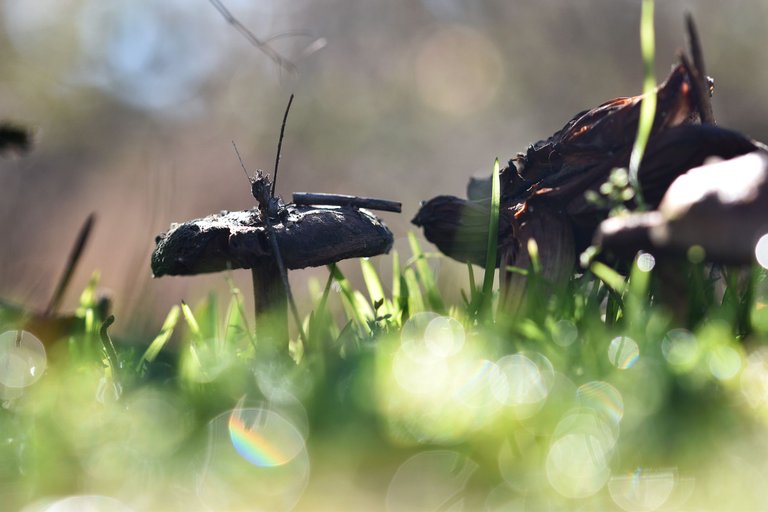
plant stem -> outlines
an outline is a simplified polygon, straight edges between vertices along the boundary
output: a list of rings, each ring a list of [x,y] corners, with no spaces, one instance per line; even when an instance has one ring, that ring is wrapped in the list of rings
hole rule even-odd
[[[643,198],[638,176],[641,162],[653,125],[656,109],[657,98],[656,93],[656,82],[654,68],[655,46],[654,19],[654,0],[643,0],[642,6],[640,34],[642,55],[644,70],[643,95],[640,112],[640,116],[637,134],[630,158],[629,169],[629,179],[634,190],[637,203],[640,209],[644,209],[645,205]]]

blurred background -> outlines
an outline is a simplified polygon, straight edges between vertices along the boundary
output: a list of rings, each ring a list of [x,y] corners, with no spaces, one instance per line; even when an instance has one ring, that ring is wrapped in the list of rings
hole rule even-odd
[[[462,195],[469,175],[489,173],[495,156],[504,160],[560,128],[574,113],[616,97],[640,93],[642,68],[639,50],[639,0],[422,0],[224,1],[234,16],[281,54],[296,66],[295,73],[281,68],[237,33],[207,0],[0,0],[0,118],[28,126],[34,133],[34,149],[25,156],[0,159],[0,297],[40,309],[47,302],[81,223],[91,211],[97,213],[97,224],[63,309],[71,309],[92,271],[100,269],[102,286],[114,298],[117,333],[155,333],[169,307],[183,299],[195,303],[211,290],[227,290],[222,275],[152,280],[148,262],[156,235],[175,223],[223,210],[247,209],[255,204],[230,142],[235,140],[248,169],[272,169],[282,115],[290,93],[296,94],[287,128],[277,192],[289,201],[293,191],[336,192],[403,201],[403,215],[383,214],[401,249],[420,201],[443,193]],[[662,81],[684,42],[683,13],[692,12],[698,24],[710,75],[716,79],[714,110],[720,124],[768,141],[768,70],[766,63],[768,3],[764,0],[669,0],[656,3],[657,79]],[[292,272],[295,294],[305,294],[308,275],[326,276],[321,270]],[[236,270],[234,278],[250,295],[250,273]]]

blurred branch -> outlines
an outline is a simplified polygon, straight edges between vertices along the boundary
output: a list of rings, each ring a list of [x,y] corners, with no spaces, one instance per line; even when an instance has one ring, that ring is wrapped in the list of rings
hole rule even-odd
[[[53,315],[58,309],[65,292],[69,284],[89,238],[95,219],[95,213],[91,213],[86,219],[79,232],[74,245],[69,255],[66,265],[44,314],[47,315]]]
[[[228,23],[234,27],[239,32],[254,46],[265,54],[274,62],[282,68],[290,72],[295,71],[295,65],[289,60],[285,58],[269,45],[267,40],[263,40],[257,36],[237,19],[231,13],[220,0],[209,0],[211,4],[215,7]]]
[[[31,132],[22,126],[11,122],[4,121],[0,121],[0,155],[9,152],[15,152],[21,154],[26,153],[31,148],[32,142]]]

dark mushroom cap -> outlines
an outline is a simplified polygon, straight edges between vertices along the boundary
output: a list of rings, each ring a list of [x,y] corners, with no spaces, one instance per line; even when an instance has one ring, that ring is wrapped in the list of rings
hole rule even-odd
[[[241,268],[255,268],[273,261],[269,229],[261,212],[255,208],[250,210],[231,212],[226,211],[184,223],[171,225],[169,231],[158,236],[151,262],[154,277],[166,275],[192,275]],[[287,205],[277,219],[270,220],[286,269],[295,269],[325,265],[349,258],[374,256],[388,252],[393,243],[393,235],[381,221],[368,211],[349,207],[320,207]]]

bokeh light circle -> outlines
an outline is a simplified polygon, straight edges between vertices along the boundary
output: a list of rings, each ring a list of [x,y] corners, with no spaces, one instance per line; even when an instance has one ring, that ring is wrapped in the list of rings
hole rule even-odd
[[[501,386],[494,388],[494,394],[500,402],[512,406],[536,404],[543,401],[548,396],[549,388],[539,367],[529,358],[521,354],[513,354],[501,358],[497,363],[500,370],[506,379],[506,386]]]
[[[462,349],[465,341],[465,330],[461,323],[456,319],[449,317],[440,316],[431,320],[425,329],[424,334],[424,340],[427,347],[433,354],[442,357],[448,357],[457,353]]]
[[[672,470],[648,471],[638,469],[631,475],[612,476],[608,483],[608,491],[613,501],[622,509],[628,512],[647,512],[657,510],[667,503],[675,488],[676,482],[676,472]]]
[[[272,410],[261,408],[234,409],[230,414],[228,424],[229,433],[232,444],[236,451],[246,460],[254,465],[263,467],[280,466],[288,463],[304,450],[305,442],[299,431],[288,421]]]
[[[631,338],[624,336],[619,336],[612,339],[608,348],[608,358],[612,365],[619,369],[625,370],[631,368],[637,361],[640,354],[638,344]]]
[[[552,334],[554,342],[559,345],[565,347],[569,346],[577,340],[578,336],[578,329],[574,322],[564,319],[556,322],[555,327]]]
[[[656,261],[653,255],[649,253],[642,253],[637,257],[636,264],[639,270],[643,272],[650,272],[655,267]]]
[[[500,406],[496,396],[499,390],[506,388],[506,379],[502,376],[498,365],[492,361],[484,359],[469,361],[463,367],[461,372],[457,375],[456,386],[453,396],[458,402],[480,412],[491,413]]]
[[[26,331],[11,330],[0,334],[0,385],[9,388],[24,388],[36,382],[42,377],[47,365],[47,360],[45,348],[41,341],[32,334]]]
[[[255,512],[286,512],[294,508],[307,486],[310,473],[310,464],[305,441],[295,426],[279,414],[269,408],[243,408],[238,405],[235,409],[221,414],[209,423],[207,452],[197,479],[196,491],[199,499],[212,510],[247,510]]]
[[[43,512],[132,512],[132,509],[116,499],[107,496],[93,495],[82,495],[78,496],[71,496],[57,501],[45,508]]]
[[[414,315],[406,321],[401,331],[401,349],[414,359],[430,361],[434,359],[434,355],[427,346],[424,339],[427,328],[432,321],[440,317],[437,313],[429,312],[422,312]]]
[[[386,496],[386,511],[391,512],[418,512],[442,510],[460,510],[463,500],[457,497],[463,493],[468,481],[478,467],[477,463],[457,452],[446,450],[433,450],[416,454],[401,464],[390,482]],[[444,508],[445,504],[454,500],[458,508]]]
[[[608,466],[609,453],[602,442],[594,436],[587,433],[574,433],[566,435],[555,440],[550,447],[545,464],[546,472],[549,483],[558,493],[567,498],[575,499],[586,498],[596,494],[606,483],[610,475],[610,470]]]
[[[507,512],[522,511],[526,510],[526,497],[520,493],[515,491],[505,484],[501,484],[490,491],[487,496],[484,505],[484,512]]]
[[[591,381],[580,386],[577,390],[577,400],[582,407],[588,408],[600,414],[601,418],[617,426],[622,419],[624,412],[624,405],[622,395],[615,387],[608,383],[603,381]]]
[[[742,368],[742,358],[740,352],[728,345],[716,347],[710,351],[707,356],[707,362],[709,369],[713,376],[719,380],[724,381],[732,379],[738,375]]]
[[[613,422],[603,414],[590,408],[578,407],[567,412],[558,423],[555,428],[553,434],[553,438],[558,438],[573,434],[577,434],[586,435],[599,441],[603,449],[606,453],[612,450],[615,446],[618,440],[619,432],[618,423]]]
[[[763,268],[768,269],[768,234],[764,234],[766,235],[761,236],[757,243],[755,247],[755,256],[757,261]]]
[[[506,439],[501,446],[497,457],[498,469],[505,483],[504,487],[518,495],[534,494],[540,494],[546,490],[548,486],[544,468],[540,463],[533,464],[525,457],[521,457],[520,444],[526,445],[536,438],[532,435],[528,437],[528,432],[514,433],[514,441]],[[538,461],[540,454],[537,448],[536,455]],[[512,442],[515,445],[513,449]]]
[[[761,408],[761,409],[768,408],[768,347],[761,347],[751,353],[747,356],[745,365],[740,377],[740,382],[741,392],[750,407],[754,409]]]
[[[404,347],[396,352],[392,362],[392,372],[395,379],[401,388],[414,395],[430,395],[444,391],[451,382],[450,367],[440,358],[429,359],[424,357],[418,358],[413,356],[413,351],[406,351]]]
[[[662,342],[662,352],[666,360],[672,365],[687,369],[692,368],[696,363],[700,355],[700,347],[697,339],[694,334],[685,329],[674,329],[669,331]]]

